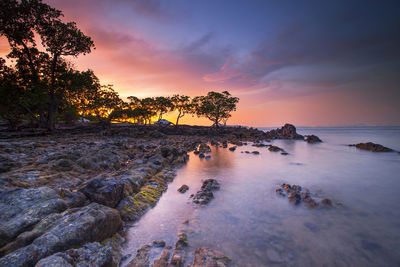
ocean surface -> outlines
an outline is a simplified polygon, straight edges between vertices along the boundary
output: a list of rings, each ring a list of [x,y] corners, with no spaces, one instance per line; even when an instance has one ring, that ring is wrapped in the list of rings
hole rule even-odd
[[[234,266],[400,266],[400,156],[397,152],[385,153],[374,153],[347,146],[355,143],[371,141],[400,151],[400,127],[356,127],[350,128],[338,127],[334,128],[297,128],[300,134],[315,134],[324,141],[319,144],[308,144],[302,141],[286,140],[277,140],[270,142],[284,149],[290,154],[285,156],[262,147],[243,146],[232,152],[227,149],[213,147],[210,160],[201,159],[190,152],[189,162],[178,171],[177,176],[163,195],[156,207],[150,210],[128,231],[123,252],[127,257],[134,256],[138,248],[155,240],[165,240],[167,244],[173,246],[180,232],[187,233],[189,243],[187,264],[191,263],[194,248],[205,246],[219,250],[231,258]],[[274,192],[283,183],[296,184],[307,188],[318,198],[326,197],[332,200],[333,208],[309,208],[303,204],[295,205]],[[206,206],[199,207],[191,203],[189,196],[199,190],[204,179],[217,178],[222,188],[214,193],[215,198]],[[183,183],[191,188],[184,195],[176,191]],[[161,250],[152,250],[151,258],[156,258]],[[260,151],[259,155],[240,153],[246,151]]]

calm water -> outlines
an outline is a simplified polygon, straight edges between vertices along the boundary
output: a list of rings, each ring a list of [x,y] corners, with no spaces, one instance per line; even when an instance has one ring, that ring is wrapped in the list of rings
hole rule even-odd
[[[234,152],[221,148],[213,149],[211,160],[202,160],[191,153],[189,163],[179,170],[177,176],[154,209],[150,210],[144,217],[129,230],[124,253],[134,255],[136,250],[143,245],[157,239],[164,239],[168,245],[173,245],[179,232],[187,232],[189,244],[189,261],[192,256],[190,251],[198,247],[206,246],[219,250],[229,256],[237,266],[400,266],[400,155],[396,153],[373,153],[346,146],[350,143],[370,141],[379,143],[400,151],[400,127],[362,128],[298,128],[300,134],[317,134],[325,143],[312,145],[301,141],[279,140],[272,143],[285,149],[290,155],[284,156],[266,149],[247,146],[240,147]],[[329,197],[336,205],[330,209],[310,209],[303,205],[294,206],[286,199],[276,195],[275,190],[283,182],[293,184],[298,184],[323,197]],[[214,194],[215,198],[205,207],[197,207],[190,203],[189,196],[200,188],[202,179],[215,178],[221,183],[221,189]],[[183,184],[189,185],[190,190],[183,195],[176,191]],[[239,153],[246,150],[259,151],[260,155]],[[189,220],[189,224],[184,224],[184,220]]]

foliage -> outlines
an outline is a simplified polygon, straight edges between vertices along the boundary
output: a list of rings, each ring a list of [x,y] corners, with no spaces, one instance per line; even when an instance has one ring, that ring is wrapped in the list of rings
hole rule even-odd
[[[181,95],[174,95],[171,99],[171,101],[173,105],[173,109],[177,111],[178,112],[177,119],[175,125],[177,126],[179,122],[180,118],[189,113],[193,113],[195,112],[194,108],[195,106],[189,96]]]
[[[231,117],[231,112],[236,111],[236,105],[239,101],[239,98],[235,97],[232,97],[228,91],[224,91],[220,93],[212,91],[205,96],[199,96],[194,99],[195,108],[197,116],[205,116],[214,123],[214,126],[218,127],[221,121],[224,121],[226,124],[227,119]]]

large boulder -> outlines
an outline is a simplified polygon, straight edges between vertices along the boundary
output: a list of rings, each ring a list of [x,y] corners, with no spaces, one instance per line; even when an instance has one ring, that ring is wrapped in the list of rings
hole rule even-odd
[[[67,210],[60,219],[55,222],[53,227],[36,239],[29,245],[8,254],[0,259],[0,266],[31,266],[35,264],[41,259],[49,256],[55,253],[84,245],[86,243],[100,241],[113,235],[122,226],[122,222],[118,212],[112,208],[96,203],[92,203],[87,206],[80,208],[75,208]]]
[[[301,135],[296,132],[296,127],[293,125],[289,124],[285,124],[282,128],[280,128],[266,132],[266,137],[269,139],[295,139],[304,140],[304,136]]]
[[[79,190],[87,196],[87,198],[94,202],[96,202],[114,208],[120,201],[124,196],[124,182],[119,179],[113,178],[95,178],[88,183],[85,187]]]
[[[65,191],[62,194],[53,189],[45,187],[25,189],[21,188],[10,189],[0,193],[0,248],[14,239],[18,235],[32,227],[50,214],[54,213],[58,213],[63,211],[70,207],[82,206],[85,198],[80,195]]]

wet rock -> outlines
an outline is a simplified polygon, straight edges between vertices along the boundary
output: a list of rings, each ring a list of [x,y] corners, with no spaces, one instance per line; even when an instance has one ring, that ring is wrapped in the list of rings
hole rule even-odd
[[[294,126],[290,124],[285,124],[282,128],[269,131],[265,133],[266,137],[269,139],[293,139],[304,140],[304,138],[302,135],[298,134],[297,134],[295,126]]]
[[[272,146],[269,146],[268,150],[274,152],[284,151],[282,150],[284,149],[279,148],[281,147],[270,145]]]
[[[203,205],[208,204],[208,203],[214,196],[212,191],[218,190],[220,187],[220,185],[217,180],[213,179],[208,179],[204,181],[200,191],[199,191],[194,195],[193,199],[193,203]]]
[[[92,201],[114,208],[120,201],[124,195],[124,182],[119,179],[113,178],[95,178],[88,183],[85,187],[80,190],[83,193]]]
[[[23,188],[10,189],[0,193],[0,247],[13,240],[18,235],[31,228],[36,224],[49,215],[53,213],[58,213],[63,211],[70,207],[78,206],[83,203],[78,199],[71,199],[66,196],[63,199],[56,190],[45,187],[39,187],[41,188],[21,189]]]
[[[281,152],[281,155],[289,155],[289,153],[287,152]]]
[[[332,202],[331,200],[327,198],[323,198],[320,203],[324,206],[328,207],[332,206]]]
[[[233,152],[234,151],[236,150],[237,146],[233,146],[228,149]]]
[[[208,155],[206,156],[205,157],[206,161],[207,160],[211,159],[211,157],[212,156]]]
[[[178,241],[176,242],[174,250],[170,261],[169,266],[174,266],[181,267],[184,265],[185,259],[185,247],[189,246],[188,245],[187,236],[185,233],[180,233],[178,236]]]
[[[301,202],[301,198],[300,194],[296,192],[293,192],[289,194],[288,197],[289,201],[294,202],[292,203],[299,204]]]
[[[177,191],[181,193],[184,193],[190,188],[185,184],[181,186]]]
[[[205,158],[205,154],[204,153],[200,153],[199,156],[199,158]]]
[[[162,194],[167,187],[166,183],[156,177],[153,179],[158,179],[157,181],[147,185],[141,187],[139,192],[133,196],[126,197],[118,204],[117,208],[120,212],[121,216],[123,220],[131,221],[135,221],[141,217],[146,211],[146,210],[155,205]]]
[[[154,262],[152,267],[166,267],[168,266],[168,262],[170,255],[170,254],[169,250],[165,249],[163,249],[162,254],[161,252],[160,258],[156,259]]]
[[[151,247],[150,245],[143,245],[139,250],[138,248],[137,253],[134,259],[129,262],[126,266],[131,267],[148,267],[150,263],[149,260],[150,251]]]
[[[194,255],[194,259],[192,267],[213,267],[211,266],[220,267],[226,267],[230,265],[231,259],[222,253],[218,251],[206,247],[196,248]]]
[[[377,144],[370,142],[366,142],[368,143],[361,143],[353,145],[348,145],[350,146],[354,146],[359,149],[366,150],[374,152],[393,152],[393,150],[389,148],[383,146],[379,144]]]
[[[106,206],[96,203],[91,203],[90,205],[80,208],[76,208],[68,210],[64,213],[62,217],[55,222],[53,227],[36,239],[29,245],[12,252],[0,259],[0,266],[30,266],[36,264],[39,260],[55,253],[69,249],[77,246],[81,246],[85,243],[99,241],[111,236],[122,226],[122,221],[117,211]]]
[[[322,142],[322,141],[318,136],[312,135],[306,135],[306,139],[304,140],[308,143],[312,143],[310,144],[317,143]]]
[[[257,155],[261,154],[260,153],[259,151],[253,151],[252,154]]]
[[[278,188],[277,190],[276,188],[276,193],[281,196],[286,196],[286,194],[284,190],[280,188]]]
[[[268,147],[269,145],[261,143],[255,143],[251,146],[258,147]]]
[[[153,246],[156,247],[165,247],[166,244],[165,241],[161,240],[154,240],[153,242]]]
[[[87,243],[82,247],[78,249],[71,249],[66,251],[62,253],[60,252],[45,258],[39,261],[35,266],[38,267],[73,266],[93,266],[104,267],[111,266],[113,261],[112,248],[108,246],[103,246],[97,242],[92,243]]]
[[[3,157],[5,156],[0,155],[0,173],[5,172],[7,172],[14,168],[21,166],[18,162],[8,157]]]

